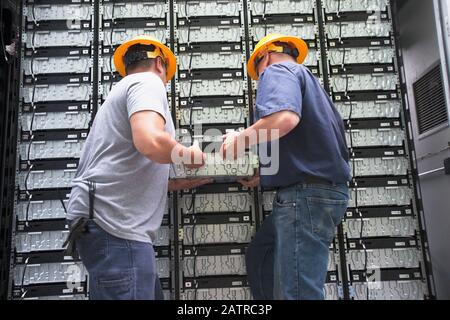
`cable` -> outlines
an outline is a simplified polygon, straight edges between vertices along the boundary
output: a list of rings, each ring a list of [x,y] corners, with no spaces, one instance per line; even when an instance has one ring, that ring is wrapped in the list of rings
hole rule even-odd
[[[191,140],[191,144],[193,141],[193,102],[192,98],[193,78],[192,70],[193,54],[193,48],[190,41],[191,33],[191,21],[189,17],[188,10],[188,0],[185,0],[184,4],[184,8],[187,26],[187,49],[189,53],[189,63],[188,68],[189,84],[189,88],[187,102],[189,109],[189,132]],[[192,192],[192,198],[190,207],[187,209],[189,213],[192,209],[192,240],[193,262],[193,270],[194,296],[193,300],[197,300],[198,287],[198,283],[196,279],[197,275],[196,269],[197,267],[197,250],[195,246],[195,231],[197,222],[195,212],[195,205],[196,193],[195,188]]]
[[[33,91],[31,104],[32,106],[32,113],[29,130],[29,138],[30,140],[27,149],[27,159],[28,171],[24,182],[26,194],[28,199],[26,210],[25,220],[25,224],[28,226],[29,211],[32,197],[32,195],[29,191],[28,186],[28,182],[29,176],[32,170],[34,165],[32,164],[31,163],[30,154],[31,156],[31,147],[34,139],[33,128],[34,121],[35,115],[35,110],[36,108],[34,104],[34,100],[35,84],[33,84]]]
[[[191,143],[193,143],[193,101],[192,97],[193,81],[192,67],[193,57],[193,48],[190,43],[191,29],[191,21],[188,14],[188,0],[185,0],[184,4],[184,8],[186,17],[186,21],[188,29],[187,30],[187,50],[189,50],[189,63],[188,67],[189,85],[188,98],[187,102],[189,109],[189,132],[191,140]]]
[[[354,187],[355,195],[355,210],[359,217],[361,223],[360,227],[359,242],[363,249],[364,255],[364,266],[363,270],[365,277],[366,285],[366,300],[369,300],[369,290],[367,273],[368,257],[367,249],[363,240],[364,228],[364,219],[358,205],[358,187],[356,177],[356,166],[354,148],[351,121],[353,113],[353,104],[351,98],[348,94],[349,78],[346,74],[345,79],[345,89],[344,94],[346,99],[350,104],[350,108],[347,123],[349,129],[350,141],[350,157],[352,161],[352,178]],[[346,72],[345,63],[346,53],[346,49],[347,48],[343,47],[343,52],[341,66],[343,72]],[[342,37],[342,23],[340,20],[339,25],[339,41],[341,45],[343,44]],[[338,2],[338,18],[339,16],[340,4],[340,0]]]
[[[197,256],[197,250],[195,246],[195,229],[197,222],[195,212],[196,191],[192,189],[192,195],[191,202],[188,208],[186,208],[186,213],[187,213],[191,214],[192,218],[192,227],[191,236],[192,240],[193,262],[193,271],[192,278],[194,279],[194,300],[197,300],[197,294],[198,284],[195,280],[197,276],[196,270]]]
[[[21,281],[20,290],[22,293],[20,299],[21,300],[23,300],[25,297],[28,291],[26,290],[24,290],[24,281],[27,268],[29,260],[29,257],[27,257],[24,263],[24,268],[23,268]]]
[[[35,9],[35,3],[33,0],[31,11],[32,15],[32,19],[33,23],[37,26],[39,26],[39,23],[36,18]]]
[[[28,163],[29,167],[24,181],[25,191],[28,197],[28,201],[26,211],[25,222],[26,226],[28,226],[29,210],[32,196],[30,192],[29,193],[28,182],[29,176],[33,168],[33,164],[30,165],[29,160]]]
[[[193,261],[193,269],[194,289],[194,300],[197,300],[198,283],[196,280],[197,274],[196,270],[197,266],[197,250],[195,244],[195,231],[197,223],[197,220],[195,210],[196,193],[193,189],[191,205],[192,215],[192,241]]]
[[[264,36],[268,35],[267,34],[267,23],[266,12],[267,0],[264,0],[263,3],[263,8],[262,19],[264,23]]]
[[[363,249],[364,255],[364,265],[363,270],[365,278],[366,285],[366,300],[369,300],[369,285],[367,274],[368,256],[367,249],[363,240],[364,232],[364,219],[362,213],[359,209],[358,200],[358,186],[356,178],[356,167],[354,147],[351,121],[353,114],[353,104],[350,97],[348,93],[349,85],[349,77],[345,74],[345,89],[344,94],[346,99],[350,104],[350,108],[347,123],[349,129],[350,143],[350,156],[352,163],[352,175],[353,185],[355,193],[355,209],[356,213],[360,219],[359,242]],[[346,71],[345,63],[346,55],[346,49],[343,45],[344,43],[342,39],[342,21],[339,19],[339,42],[343,49],[341,65],[342,72]],[[337,17],[340,18],[341,0],[338,0]]]
[[[27,149],[27,163],[30,163],[30,160],[31,148],[34,137],[34,135],[32,135],[31,134],[30,139]]]
[[[29,130],[30,136],[30,143],[31,145],[32,137],[34,138],[33,131],[33,126],[35,117],[35,113],[36,107],[34,103],[36,90],[36,76],[34,70],[34,58],[36,51],[35,46],[34,48],[35,40],[35,32],[33,32],[32,37],[31,46],[32,46],[31,50],[32,50],[31,54],[30,63],[30,71],[32,79],[33,86],[31,99],[30,103],[31,103],[32,116],[31,118]],[[30,161],[29,154],[28,152],[28,157],[27,161],[29,162]]]
[[[114,27],[116,23],[115,20],[115,3],[116,2],[112,1],[111,21],[111,25],[110,42],[111,54],[109,62],[110,66],[111,81],[108,94],[111,92],[113,86],[114,80],[113,61],[113,54],[114,50],[113,41],[113,37]]]
[[[30,72],[32,77],[34,78],[34,58],[35,50],[34,48],[30,49],[32,50],[30,62]],[[34,32],[32,38],[32,44],[34,41]]]
[[[7,56],[6,48],[4,40],[3,29],[4,22],[3,17],[3,2],[5,1],[0,1],[0,38],[1,48],[4,58],[7,63],[9,63],[8,54]]]
[[[31,111],[32,111],[29,130],[30,137],[33,136],[33,128],[35,117],[36,111],[36,107],[34,103],[35,93],[36,89],[35,80],[33,76],[33,86],[31,104]],[[30,160],[28,156],[28,161]]]
[[[32,197],[32,195],[28,189],[28,178],[30,173],[33,166],[32,164],[31,166],[30,156],[31,148],[34,137],[34,135],[32,134],[30,134],[30,139],[27,150],[27,163],[29,167],[26,178],[25,179],[25,189],[28,200],[26,209],[25,222],[27,226],[28,224],[29,211]]]
[[[65,213],[65,214],[67,218],[67,209],[64,202],[64,198],[62,197],[60,197],[59,200]]]
[[[363,249],[364,255],[364,265],[363,270],[365,278],[367,284],[366,289],[366,299],[369,300],[369,292],[367,272],[368,256],[367,249],[363,240],[364,232],[364,219],[362,213],[359,209],[358,200],[358,187],[356,179],[356,172],[355,157],[353,141],[351,125],[351,120],[353,109],[353,104],[348,96],[347,97],[350,102],[350,110],[349,117],[347,121],[349,127],[350,135],[350,151],[352,162],[352,172],[354,185],[355,195],[355,210],[358,215],[360,219],[359,242]]]
[[[188,16],[188,0],[185,0],[184,5],[185,15],[187,19]]]
[[[66,207],[64,203],[64,199],[62,198],[59,199],[64,210],[64,211],[66,214],[67,216],[67,211]]]
[[[29,212],[32,196],[32,194],[27,193],[28,200],[27,203],[25,218],[26,224],[28,223]]]
[[[26,210],[25,219],[25,223],[28,227],[29,213],[32,196],[28,189],[28,179],[33,167],[30,157],[31,153],[31,149],[33,142],[34,138],[33,129],[35,117],[36,110],[36,106],[34,102],[35,98],[36,88],[36,77],[34,71],[34,58],[36,51],[34,47],[35,35],[33,31],[31,44],[32,48],[31,56],[30,61],[30,71],[32,79],[33,86],[31,99],[31,117],[29,129],[29,143],[27,149],[27,157],[26,161],[28,166],[28,171],[25,180],[25,189],[28,200]],[[34,9],[31,11],[34,12]]]

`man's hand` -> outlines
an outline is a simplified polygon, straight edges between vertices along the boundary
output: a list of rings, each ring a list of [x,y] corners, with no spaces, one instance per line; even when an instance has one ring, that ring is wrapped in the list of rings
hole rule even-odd
[[[260,185],[260,177],[258,173],[257,175],[256,175],[252,177],[240,179],[237,180],[239,183],[245,187],[250,188],[254,188]]]
[[[187,154],[188,156],[184,158],[183,164],[186,168],[191,169],[196,169],[201,167],[205,164],[206,156],[202,151],[199,146],[199,145],[198,141],[194,141],[193,145],[187,148],[186,149]]]
[[[222,145],[220,149],[220,153],[223,158],[227,160],[235,160],[239,157],[243,155],[245,152],[245,147],[244,143],[238,143],[238,138],[240,134],[239,132],[233,131],[228,133],[223,136],[224,140]]]
[[[191,189],[207,184],[212,183],[214,180],[211,178],[191,178],[189,179],[179,179],[169,180],[168,185],[168,190],[171,191],[177,191],[182,190]]]

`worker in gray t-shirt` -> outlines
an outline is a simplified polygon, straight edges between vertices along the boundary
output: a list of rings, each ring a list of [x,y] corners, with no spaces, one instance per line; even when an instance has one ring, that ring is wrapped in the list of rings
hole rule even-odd
[[[67,217],[71,226],[71,231],[68,242],[70,248],[76,248],[89,273],[89,290],[91,299],[162,299],[162,294],[156,269],[153,243],[167,207],[167,191],[193,188],[212,181],[208,179],[178,180],[169,180],[169,166],[176,159],[189,168],[198,168],[204,164],[205,156],[198,146],[185,147],[175,141],[175,130],[168,104],[165,85],[173,76],[176,70],[176,58],[169,48],[151,36],[141,36],[125,42],[115,50],[114,61],[117,70],[124,78],[113,87],[106,100],[97,113],[81,155],[78,171],[72,185]]]

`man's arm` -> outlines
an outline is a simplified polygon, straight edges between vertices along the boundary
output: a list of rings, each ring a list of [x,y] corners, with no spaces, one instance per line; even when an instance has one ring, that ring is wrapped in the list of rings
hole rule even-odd
[[[276,140],[286,135],[290,132],[299,124],[302,114],[302,90],[301,79],[287,66],[280,64],[273,64],[266,69],[258,84],[258,92],[256,100],[255,111],[260,119],[250,127],[240,133],[232,133],[226,136],[222,149],[222,156],[229,158],[235,158],[241,155],[244,147],[249,147],[255,144]],[[225,153],[228,148],[229,152]]]
[[[286,135],[294,129],[300,123],[300,118],[298,114],[294,112],[286,110],[284,110],[269,115],[261,119],[243,131],[239,132],[233,132],[226,135],[221,149],[221,153],[224,158],[231,158],[235,159],[244,153],[245,149],[257,144],[278,139]]]
[[[196,188],[200,186],[214,182],[215,181],[211,178],[190,178],[186,179],[181,179],[169,180],[168,185],[168,191],[176,191],[190,189]]]
[[[151,160],[163,164],[173,163],[175,159],[172,155],[178,155],[178,159],[183,159],[188,161],[179,161],[191,168],[201,167],[204,163],[204,153],[196,146],[186,147],[178,143],[164,130],[165,122],[164,118],[157,112],[146,110],[134,113],[130,118],[133,140],[134,145],[139,152]]]
[[[293,130],[300,122],[300,118],[298,114],[292,111],[284,110],[269,115],[259,120],[251,126],[238,134],[237,141],[241,140],[245,142],[246,147],[251,147],[253,144],[257,144],[269,141],[283,137]],[[264,129],[267,131],[267,135],[256,135],[257,139],[256,141],[249,141],[252,136],[257,132]],[[277,133],[274,135],[272,135],[273,131],[274,129]]]

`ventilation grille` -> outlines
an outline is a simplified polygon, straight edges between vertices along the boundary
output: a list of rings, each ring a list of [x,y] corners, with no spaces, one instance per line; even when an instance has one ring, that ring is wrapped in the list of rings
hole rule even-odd
[[[448,113],[447,109],[444,89],[442,80],[441,67],[440,63],[413,84],[414,93],[417,117],[418,122],[419,134],[422,134],[431,130],[443,124],[448,123]]]

